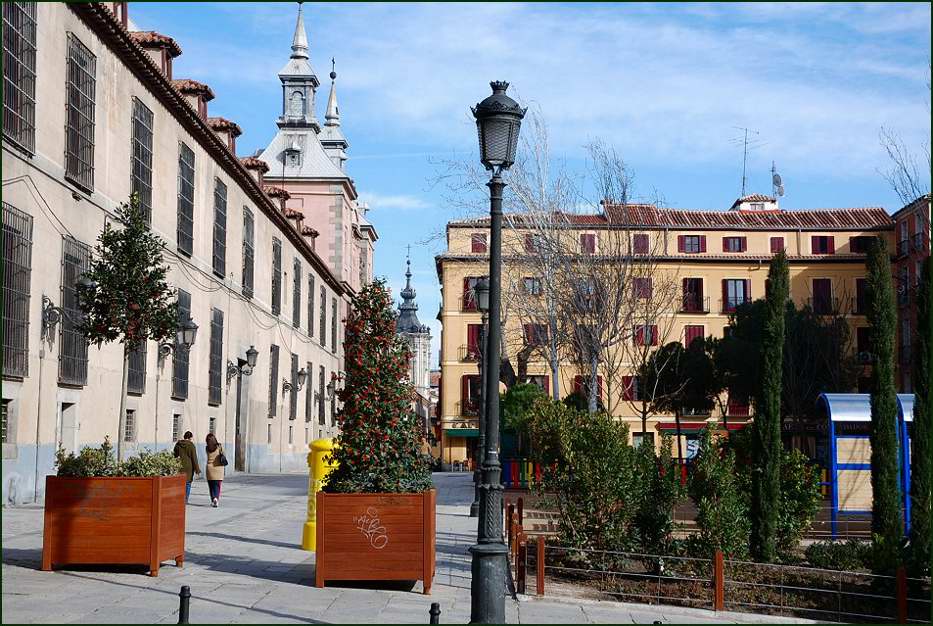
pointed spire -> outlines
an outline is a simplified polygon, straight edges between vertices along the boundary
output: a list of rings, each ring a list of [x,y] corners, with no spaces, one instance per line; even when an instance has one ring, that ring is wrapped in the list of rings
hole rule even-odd
[[[335,82],[337,75],[335,71],[335,59],[332,58],[332,70],[330,73],[330,77],[332,81],[325,117],[325,126],[340,126],[339,108],[337,103]]]
[[[415,302],[416,293],[415,289],[411,286],[411,278],[410,245],[406,261],[406,286],[401,292],[402,302],[399,306],[399,317],[397,321],[397,328],[398,332],[406,333],[420,333],[429,332],[420,322],[417,317],[418,306]]]
[[[298,16],[295,31],[291,48],[292,50],[291,58],[309,59],[309,47],[303,19],[302,2],[298,1]]]

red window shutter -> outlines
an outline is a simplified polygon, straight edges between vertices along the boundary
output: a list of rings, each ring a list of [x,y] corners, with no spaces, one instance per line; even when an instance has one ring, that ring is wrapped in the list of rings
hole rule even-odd
[[[526,344],[531,344],[534,340],[534,324],[524,324],[523,327],[524,340]]]
[[[468,327],[467,350],[469,355],[478,355],[479,351],[479,338],[481,325],[477,324],[469,324]]]
[[[729,238],[727,237],[722,237],[722,251],[724,252],[728,252],[728,242]]]
[[[701,253],[705,253],[707,251],[706,236],[704,235],[700,235],[699,238],[699,249]]]
[[[531,253],[529,252],[534,252],[534,240],[532,234],[524,234],[524,243],[525,251]]]
[[[633,378],[632,376],[622,376],[623,392],[623,400],[631,401],[635,399],[634,397]]]
[[[689,347],[693,342],[693,341],[704,336],[704,327],[700,325],[687,325],[685,328],[685,341],[684,346]]]
[[[682,253],[685,252],[685,236],[680,234],[677,238],[677,244],[678,252]]]
[[[649,242],[647,234],[635,234],[634,237],[634,252],[637,254],[647,254],[649,249]]]
[[[722,279],[722,295],[723,311],[728,312],[735,309],[729,305],[728,290],[728,283],[727,279]]]
[[[811,254],[818,254],[819,247],[818,244],[819,238],[816,236],[811,236]]]
[[[550,385],[549,376],[545,375],[544,377],[543,375],[543,390],[544,390],[546,394],[550,396],[551,392]]]
[[[573,393],[582,393],[583,383],[582,376],[574,376],[573,389]]]
[[[751,293],[751,279],[745,279],[744,284],[745,282],[744,291],[744,298],[743,302],[752,302]]]
[[[464,374],[461,378],[461,401],[466,402],[469,398],[469,376]]]
[[[636,326],[633,331],[633,343],[637,346],[644,346],[644,326]]]
[[[655,325],[651,325],[650,328],[651,337],[651,341],[650,345],[655,346],[658,344],[658,327]]]
[[[771,237],[770,242],[770,251],[773,253],[778,253],[784,250],[784,237]]]
[[[690,292],[690,278],[682,278],[682,292],[684,303],[686,301]]]
[[[487,250],[486,239],[486,235],[482,233],[474,233],[471,237],[471,251],[474,253],[485,253]]]
[[[827,236],[827,253],[830,254],[834,254],[835,250],[834,245],[834,238],[833,236],[829,236],[828,238]]]
[[[597,397],[602,400],[603,394],[603,377],[598,375],[597,378]]]
[[[740,240],[740,251],[742,252],[746,252],[747,248],[747,237],[741,237]]]

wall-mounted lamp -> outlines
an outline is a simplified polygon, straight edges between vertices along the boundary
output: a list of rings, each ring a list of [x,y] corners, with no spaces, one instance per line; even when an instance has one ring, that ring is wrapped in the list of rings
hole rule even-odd
[[[240,375],[250,376],[257,362],[258,352],[252,344],[246,352],[246,359],[238,358],[236,364],[232,361],[228,360],[227,364],[226,377],[228,384],[235,376]]]
[[[183,346],[188,350],[194,345],[198,329],[198,325],[190,318],[177,327],[176,335],[174,344],[170,342],[160,343],[158,351],[158,358],[160,365],[164,362],[165,358],[176,350],[178,346]]]
[[[61,307],[55,305],[48,296],[42,295],[42,301],[41,338],[51,344],[54,339],[57,324],[64,319],[71,321],[75,321],[66,310]],[[97,286],[95,282],[82,275],[76,282],[76,286],[80,286],[89,289],[93,289]]]
[[[303,387],[307,378],[307,371],[303,368],[297,372],[297,383],[296,390],[300,391]],[[291,382],[283,378],[282,384],[283,392],[291,390],[293,386]]]

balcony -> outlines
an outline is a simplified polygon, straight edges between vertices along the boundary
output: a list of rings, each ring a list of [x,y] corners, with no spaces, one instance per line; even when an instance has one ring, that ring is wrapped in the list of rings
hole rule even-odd
[[[681,308],[681,313],[710,313],[710,301],[709,297],[705,297],[692,294],[685,294],[682,299]]]
[[[460,362],[478,362],[481,357],[480,351],[478,346],[463,345],[459,347],[458,356]]]
[[[474,398],[470,399],[464,399],[457,403],[458,410],[457,413],[462,417],[478,417],[480,412],[480,404],[478,399]]]
[[[839,299],[830,297],[815,297],[807,299],[807,304],[817,315],[831,315],[839,311]]]
[[[897,245],[897,256],[903,256],[909,254],[910,250],[910,238],[906,238],[899,241]]]
[[[917,253],[924,253],[927,251],[923,232],[918,232],[913,235],[912,239],[913,243],[913,251]]]
[[[735,299],[729,298],[724,300],[720,300],[720,309],[722,313],[734,313],[739,306],[750,303],[752,301],[749,299]]]
[[[863,316],[867,314],[867,304],[865,298],[859,298],[850,298],[850,306],[852,315]]]

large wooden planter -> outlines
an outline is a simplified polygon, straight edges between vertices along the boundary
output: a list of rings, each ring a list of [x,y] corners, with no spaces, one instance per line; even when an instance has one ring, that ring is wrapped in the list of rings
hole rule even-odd
[[[430,594],[435,568],[435,489],[421,493],[383,494],[335,494],[318,492],[316,498],[316,587],[324,587],[326,580],[423,580],[424,595]]]
[[[42,570],[48,571],[57,566],[97,564],[148,565],[151,576],[157,576],[161,561],[173,559],[180,568],[184,560],[185,518],[185,475],[167,477],[119,477],[73,478],[47,477],[46,486]]]

